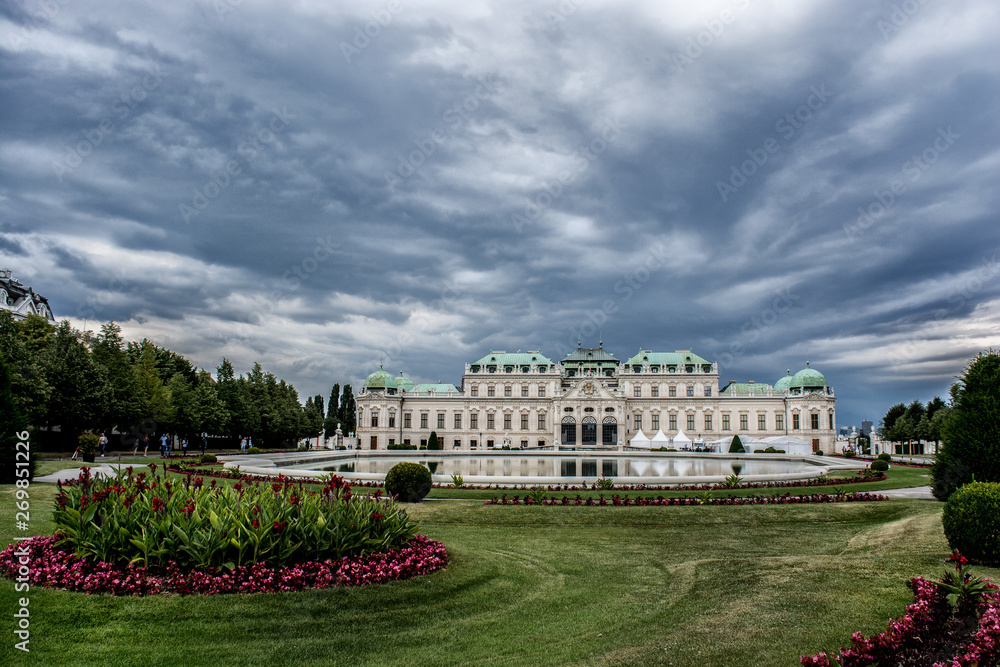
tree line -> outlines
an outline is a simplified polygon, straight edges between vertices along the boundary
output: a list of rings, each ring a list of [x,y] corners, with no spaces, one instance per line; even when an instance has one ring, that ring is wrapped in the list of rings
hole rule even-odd
[[[118,325],[110,321],[96,334],[74,330],[67,320],[55,325],[36,315],[16,321],[8,311],[0,311],[0,362],[10,390],[11,414],[17,413],[24,424],[58,429],[57,444],[63,448],[74,445],[77,435],[86,431],[118,432],[122,446],[132,446],[135,438],[167,432],[192,438],[201,433],[235,437],[247,436],[266,447],[290,446],[305,438],[314,438],[326,431],[331,438],[338,425],[346,435],[356,430],[356,406],[351,385],[334,385],[328,404],[322,395],[310,396],[302,406],[294,386],[264,370],[257,362],[248,373],[237,376],[231,362],[223,357],[214,379],[209,371],[196,368],[187,358],[146,340],[125,343]]]
[[[943,426],[951,414],[952,408],[941,397],[936,396],[925,405],[920,400],[915,400],[908,405],[898,403],[889,408],[886,415],[882,418],[878,432],[883,441],[905,443],[916,441],[940,442]]]

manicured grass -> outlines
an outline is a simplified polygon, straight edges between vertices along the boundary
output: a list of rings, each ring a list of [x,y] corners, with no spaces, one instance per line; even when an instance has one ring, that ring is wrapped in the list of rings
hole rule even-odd
[[[484,507],[479,499],[422,503],[408,508],[426,534],[447,544],[452,561],[446,570],[427,577],[375,587],[248,596],[180,597],[126,599],[31,589],[31,660],[40,664],[142,664],[475,665],[493,663],[520,665],[795,665],[799,655],[848,644],[851,632],[877,633],[913,599],[904,582],[918,574],[937,578],[949,551],[940,526],[941,503],[903,500],[845,505],[717,507]],[[48,534],[53,485],[32,484],[31,534]],[[0,544],[15,536],[13,487],[0,487]],[[8,611],[18,596],[11,581],[0,582],[0,604]],[[0,647],[0,663],[24,658],[7,639]],[[996,579],[1000,571],[982,570]]]

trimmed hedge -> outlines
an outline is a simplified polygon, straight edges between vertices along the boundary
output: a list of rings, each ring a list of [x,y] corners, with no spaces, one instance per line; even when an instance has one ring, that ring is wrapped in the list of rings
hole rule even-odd
[[[877,458],[882,461],[891,462],[892,456],[891,458],[891,454],[887,453],[880,453]]]
[[[386,492],[399,501],[404,502],[419,502],[428,494],[432,487],[432,475],[429,469],[419,464],[411,462],[401,462],[392,467],[386,475],[385,480]]]
[[[881,459],[877,459],[870,464],[870,470],[878,472],[884,472],[889,469],[889,465],[886,461]]]
[[[951,548],[958,551],[972,562],[991,567],[1000,567],[1000,482],[971,482],[958,488],[948,500],[943,513],[942,520],[945,535]]]

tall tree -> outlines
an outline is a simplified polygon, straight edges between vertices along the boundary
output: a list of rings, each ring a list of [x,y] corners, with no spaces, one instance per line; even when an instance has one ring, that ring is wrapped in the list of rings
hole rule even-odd
[[[337,427],[340,422],[339,416],[340,404],[340,383],[335,383],[332,388],[328,405],[327,414],[324,425],[324,429],[328,437],[333,437]]]
[[[308,397],[305,405],[303,409],[303,421],[304,431],[303,435],[308,438],[318,437],[323,431],[323,417],[314,397]],[[321,395],[318,399],[322,400]]]
[[[100,402],[102,393],[100,374],[91,359],[89,352],[76,332],[71,329],[68,321],[62,321],[56,331],[52,343],[47,349],[45,364],[46,380],[53,390],[47,406],[46,423],[51,426],[59,425],[64,434],[64,445],[75,443],[76,436],[84,429],[99,428]]]
[[[345,434],[356,433],[356,402],[353,393],[352,386],[347,383],[344,387],[340,405],[339,416],[342,430]]]
[[[11,378],[4,354],[0,352],[0,484],[12,484],[25,473],[18,474],[17,457],[18,444],[21,440],[18,436],[26,430],[27,424],[21,413],[13,395]]]
[[[894,428],[898,419],[905,414],[907,407],[902,403],[898,403],[889,408],[882,420],[878,431],[881,438],[886,441],[898,441]]]
[[[120,327],[112,321],[103,325],[100,332],[92,346],[91,355],[100,375],[101,387],[101,413],[99,417],[103,428],[109,432],[116,427],[122,432],[127,432],[141,420],[141,402],[137,378],[122,340]]]
[[[942,426],[942,442],[933,471],[934,484],[933,493],[939,500],[946,500],[957,488],[974,479],[979,482],[1000,482],[1000,353],[991,350],[979,354],[969,365],[952,389],[953,403],[952,413]]]
[[[53,329],[45,319],[35,315],[19,322],[14,319],[10,311],[0,309],[0,356],[5,357],[8,365],[10,387],[19,412],[30,424],[40,424],[45,421],[47,404],[51,394],[51,388],[46,380],[43,365],[45,347],[51,342]],[[48,333],[42,335],[34,335],[43,330]]]

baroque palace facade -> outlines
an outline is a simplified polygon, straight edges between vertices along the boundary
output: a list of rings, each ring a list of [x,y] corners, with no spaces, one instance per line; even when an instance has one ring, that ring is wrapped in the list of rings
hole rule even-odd
[[[515,352],[494,351],[466,366],[460,386],[444,383],[416,384],[401,375],[397,377],[381,369],[368,376],[357,398],[357,433],[361,448],[385,449],[391,444],[426,445],[431,432],[435,430],[443,449],[479,450],[504,447],[529,449],[541,447],[614,448],[624,445],[641,429],[649,438],[661,430],[668,438],[685,432],[696,444],[738,434],[760,438],[793,435],[812,445],[812,450],[832,451],[836,435],[835,396],[822,374],[808,366],[793,375],[789,371],[773,385],[754,382],[720,384],[718,365],[688,350],[661,353],[643,349],[623,363],[601,345],[597,348],[579,348],[557,363],[537,351]]]

